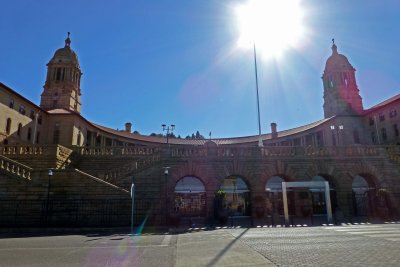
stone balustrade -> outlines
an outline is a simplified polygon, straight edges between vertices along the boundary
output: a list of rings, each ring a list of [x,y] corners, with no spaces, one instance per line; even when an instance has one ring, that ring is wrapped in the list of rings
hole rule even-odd
[[[154,148],[142,147],[75,147],[72,149],[80,155],[85,156],[131,156],[148,155],[152,155],[157,152],[158,152],[158,149]]]
[[[145,168],[153,165],[160,160],[160,154],[156,154],[151,157],[149,157],[129,163],[117,168],[110,170],[107,171],[102,174],[104,180],[110,182],[114,181],[119,178],[124,177],[129,174],[138,170],[141,170]]]
[[[256,156],[267,157],[287,157],[296,156],[319,157],[334,157],[341,156],[345,157],[372,156],[380,156],[385,155],[385,147],[381,146],[348,146],[338,147],[334,146],[330,147],[313,147],[265,147],[261,148],[255,147],[250,148],[240,147],[227,147],[209,148],[209,149],[202,147],[171,147],[167,149],[164,149],[163,153],[172,157],[248,157],[252,157]]]
[[[31,173],[33,169],[27,166],[12,160],[2,155],[0,155],[0,169],[13,175],[15,175],[22,178],[30,180],[31,178]]]
[[[392,160],[397,162],[400,163],[400,146],[389,146],[391,147],[387,147],[387,149],[388,157]]]
[[[388,156],[392,158],[398,158],[400,154],[400,147],[396,146],[352,146],[308,147],[265,147],[261,148],[257,147],[241,147],[229,146],[212,148],[191,146],[171,146],[162,148],[146,147],[78,147],[68,148],[58,145],[19,145],[15,146],[0,146],[0,155],[56,155],[59,159],[68,158],[73,151],[82,156],[150,156],[162,153],[162,155],[176,158],[181,157],[256,157],[260,156],[265,157],[313,156],[318,157],[329,157],[342,156],[346,157],[359,156]]]
[[[34,145],[6,145],[0,147],[0,155],[42,155],[48,146]]]

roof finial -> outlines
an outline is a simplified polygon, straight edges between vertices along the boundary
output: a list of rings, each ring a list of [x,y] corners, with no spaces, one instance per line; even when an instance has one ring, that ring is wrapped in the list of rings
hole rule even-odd
[[[337,47],[335,43],[335,39],[333,37],[332,40],[332,54],[337,54]]]
[[[70,37],[70,32],[67,32],[67,38],[65,40],[65,47],[70,47],[71,42]]]

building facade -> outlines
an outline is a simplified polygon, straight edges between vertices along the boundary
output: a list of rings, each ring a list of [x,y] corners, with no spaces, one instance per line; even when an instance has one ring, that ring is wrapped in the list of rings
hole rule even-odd
[[[381,219],[386,220],[400,216],[400,133],[400,94],[365,110],[356,81],[355,70],[346,57],[338,52],[337,46],[333,43],[331,56],[327,59],[322,78],[324,94],[324,119],[292,129],[278,131],[275,123],[271,123],[271,133],[262,134],[263,147],[258,146],[259,135],[216,139],[188,139],[168,138],[148,136],[132,133],[131,124],[126,122],[125,130],[116,130],[88,121],[81,113],[81,94],[80,81],[82,73],[68,33],[64,47],[57,50],[47,65],[47,75],[39,106],[0,82],[0,183],[1,225],[60,225],[79,226],[83,225],[104,226],[129,225],[131,207],[130,193],[131,183],[135,184],[134,224],[183,224],[187,225],[211,223],[232,224],[245,222],[255,224],[312,224]]]

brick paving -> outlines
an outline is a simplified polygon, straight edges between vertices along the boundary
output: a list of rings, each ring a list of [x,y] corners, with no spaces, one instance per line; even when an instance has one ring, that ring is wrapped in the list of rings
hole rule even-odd
[[[253,228],[248,230],[240,229],[233,229],[227,230],[233,235],[253,249],[278,266],[396,266],[400,266],[400,223],[395,224],[367,225],[351,225],[331,227],[299,227],[277,228]]]

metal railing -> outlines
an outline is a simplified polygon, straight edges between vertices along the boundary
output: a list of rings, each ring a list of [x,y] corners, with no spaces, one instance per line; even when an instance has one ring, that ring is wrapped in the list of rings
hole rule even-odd
[[[66,199],[34,200],[0,200],[0,205],[2,208],[0,224],[1,227],[102,227],[129,226],[130,220],[131,201],[128,197],[127,199],[87,199],[83,200],[75,199]]]

